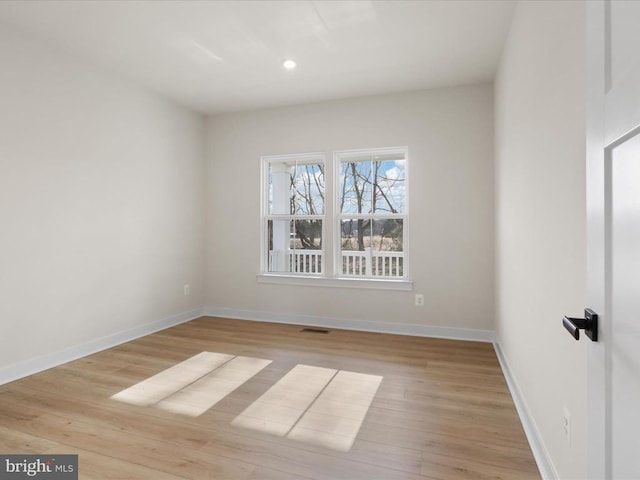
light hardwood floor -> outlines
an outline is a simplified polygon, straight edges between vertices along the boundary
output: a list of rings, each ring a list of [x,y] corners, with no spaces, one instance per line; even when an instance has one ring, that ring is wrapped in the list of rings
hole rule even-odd
[[[328,334],[300,333],[302,327],[204,317],[0,387],[0,453],[78,453],[80,479],[198,479],[245,480],[342,479],[393,480],[432,479],[539,479],[540,477],[491,344],[335,330]],[[231,422],[292,369],[301,364],[383,377],[351,449],[345,452],[235,426]],[[200,416],[195,417],[144,406],[129,405],[109,397],[203,351],[267,359],[272,362]]]

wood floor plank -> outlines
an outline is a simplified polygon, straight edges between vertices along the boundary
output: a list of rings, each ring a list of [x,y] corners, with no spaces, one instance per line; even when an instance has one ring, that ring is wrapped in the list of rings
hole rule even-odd
[[[21,431],[0,426],[0,451],[4,454],[37,454],[57,445],[55,442],[29,434],[25,433]]]
[[[357,332],[332,329],[328,335],[303,334],[301,326],[252,322],[205,317],[144,337],[0,387],[0,451],[20,453],[78,453],[82,479],[140,479],[309,480],[360,479],[375,480],[540,479],[538,471],[491,344]],[[233,420],[298,365],[383,377],[367,411],[357,419],[362,422],[351,448],[346,452],[232,425]],[[203,352],[263,359],[272,362],[252,376],[227,389],[216,404],[191,416],[162,410],[151,405],[128,405],[110,397]],[[314,422],[322,426],[322,416],[348,418],[350,409],[341,402],[326,402],[312,412]],[[211,378],[212,388],[217,388],[215,375]],[[353,396],[349,389],[345,383],[345,396]],[[177,400],[186,395],[172,393]],[[331,430],[331,421],[322,428]]]
[[[462,455],[448,456],[450,455],[439,455],[426,452],[423,455],[423,460],[422,473],[433,477],[440,480],[509,480],[513,479],[522,480],[536,480],[540,478],[538,472],[533,472],[515,468],[511,469],[483,463],[474,458],[468,458]]]
[[[146,480],[150,479],[157,480],[183,480],[189,477],[184,477],[173,475],[151,468],[139,465],[129,462],[125,462],[112,457],[81,449],[58,444],[47,451],[41,453],[53,455],[56,454],[74,454],[78,455],[79,465],[79,477],[83,480]]]

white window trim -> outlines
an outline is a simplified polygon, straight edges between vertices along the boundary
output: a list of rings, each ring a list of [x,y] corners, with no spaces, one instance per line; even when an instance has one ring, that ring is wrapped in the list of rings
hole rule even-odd
[[[402,147],[389,147],[357,149],[335,151],[333,155],[333,175],[334,195],[333,202],[334,254],[333,270],[335,278],[344,279],[356,279],[362,281],[405,281],[410,282],[409,241],[409,154],[407,145]],[[341,242],[341,232],[340,221],[344,218],[372,218],[371,214],[343,214],[339,209],[341,192],[337,187],[340,183],[340,176],[342,159],[347,157],[373,156],[377,154],[403,154],[405,161],[405,210],[403,214],[397,215],[375,214],[379,218],[398,218],[403,220],[403,277],[382,279],[374,276],[351,276],[341,274],[342,255]]]
[[[260,272],[256,276],[258,283],[303,286],[406,291],[413,291],[413,281],[410,276],[408,256],[409,248],[409,163],[408,146],[343,150],[333,152],[333,161],[331,165],[326,161],[327,155],[323,152],[261,156],[260,193],[261,203],[260,214]],[[339,185],[340,165],[340,158],[344,156],[373,155],[377,153],[403,153],[405,160],[405,175],[407,183],[405,187],[405,212],[399,217],[394,214],[393,218],[402,218],[404,227],[403,244],[404,259],[403,264],[403,277],[390,277],[386,278],[374,277],[346,276],[339,273],[341,269],[340,226],[341,213],[338,209],[340,191],[335,185]],[[316,217],[322,220],[323,251],[322,260],[322,275],[314,274],[279,272],[268,272],[268,237],[267,232],[268,220],[275,218],[294,217],[289,215],[275,215],[269,213],[269,195],[268,182],[269,166],[271,162],[292,160],[307,162],[322,162],[325,168],[325,194],[324,215]],[[334,232],[332,245],[327,244],[326,227],[329,208],[334,212],[331,221]],[[333,252],[333,262],[326,262],[327,254]],[[328,266],[333,266],[333,271],[326,270]],[[359,216],[350,214],[350,219]],[[327,183],[328,178],[334,179]]]
[[[297,273],[297,274],[286,272],[281,273],[275,272],[268,272],[268,258],[269,254],[268,237],[268,224],[269,220],[278,219],[288,219],[292,220],[299,219],[316,219],[322,221],[322,237],[323,245],[321,263],[321,270],[324,274],[326,270],[326,211],[327,213],[326,191],[322,215],[306,215],[272,214],[269,211],[269,190],[268,186],[269,166],[271,163],[293,161],[299,162],[303,164],[308,163],[322,163],[325,169],[325,186],[326,184],[326,172],[327,166],[326,157],[323,152],[314,152],[310,153],[261,156],[261,180],[260,239],[261,250],[260,259],[260,269],[261,275],[291,276],[303,278],[307,276],[317,276],[317,274]]]
[[[408,279],[384,279],[365,277],[362,278],[354,277],[320,276],[288,274],[283,274],[282,273],[261,273],[256,276],[258,283],[301,286],[366,289],[408,291],[413,291],[413,281]]]

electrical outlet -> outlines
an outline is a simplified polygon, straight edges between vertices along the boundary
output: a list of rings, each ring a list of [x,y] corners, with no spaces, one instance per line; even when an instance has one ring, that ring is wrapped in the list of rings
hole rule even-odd
[[[420,307],[424,306],[424,295],[422,294],[416,294],[415,297],[415,306],[420,306]]]
[[[190,294],[190,284],[185,284],[184,287],[184,296],[189,296]]]
[[[563,431],[567,444],[570,445],[571,443],[571,416],[570,412],[566,406],[563,406]]]

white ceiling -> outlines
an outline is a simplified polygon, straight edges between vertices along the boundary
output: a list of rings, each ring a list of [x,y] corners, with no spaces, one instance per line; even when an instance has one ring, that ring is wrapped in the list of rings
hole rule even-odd
[[[336,1],[194,1],[106,0],[96,1],[13,1],[0,1],[0,20],[48,43],[135,81],[184,105],[204,113],[219,113],[357,96],[488,81],[493,79],[508,31],[514,4],[512,0]],[[285,71],[280,64],[284,58],[294,58],[299,64],[295,71]]]

